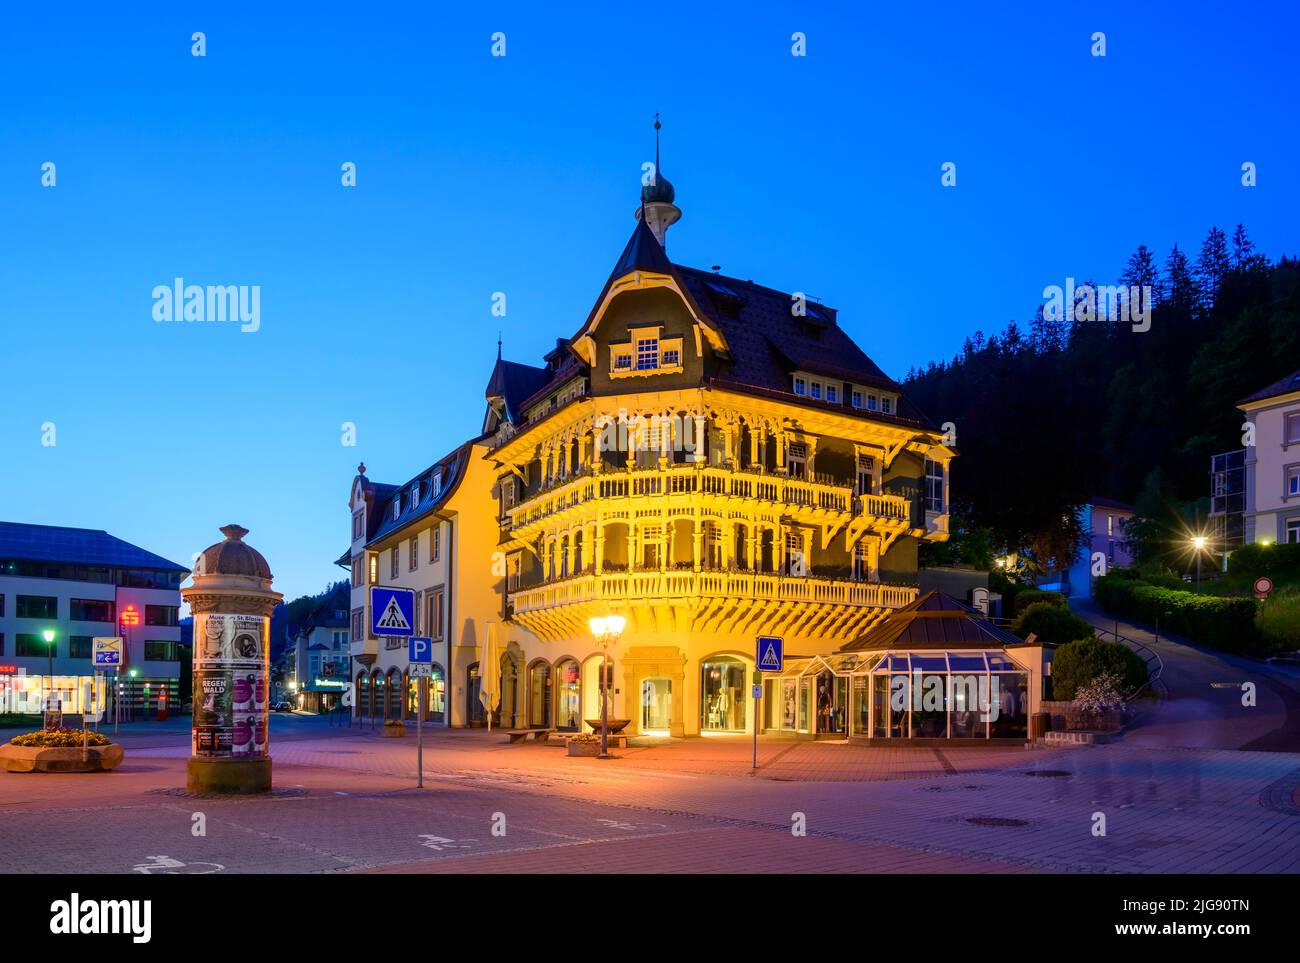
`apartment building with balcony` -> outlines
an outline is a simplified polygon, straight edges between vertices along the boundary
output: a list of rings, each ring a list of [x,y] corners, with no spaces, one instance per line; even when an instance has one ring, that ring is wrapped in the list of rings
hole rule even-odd
[[[1238,407],[1245,415],[1254,442],[1245,448],[1245,502],[1242,528],[1245,543],[1300,543],[1300,369],[1240,400]]]

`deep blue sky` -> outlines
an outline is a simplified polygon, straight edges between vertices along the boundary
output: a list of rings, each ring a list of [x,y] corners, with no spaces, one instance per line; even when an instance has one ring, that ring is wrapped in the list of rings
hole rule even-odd
[[[470,12],[429,12],[435,5],[313,4],[282,12],[225,4],[7,5],[0,35],[0,293],[7,383],[0,415],[0,519],[102,528],[185,564],[232,520],[247,526],[290,598],[345,574],[330,564],[348,545],[347,486],[360,457],[377,480],[401,483],[478,429],[499,326],[508,358],[531,362],[582,322],[632,228],[642,162],[652,157],[652,113],[664,114],[663,168],[685,213],[668,244],[674,260],[817,296],[840,309],[841,324],[889,374],[955,353],[967,333],[1030,317],[1045,287],[1071,276],[1113,280],[1135,245],[1197,247],[1209,226],[1244,223],[1268,255],[1299,252],[1294,4],[1225,6],[1221,13],[1128,3],[1059,9],[902,5],[750,5],[731,13],[704,4],[472,5]],[[150,290],[179,275],[196,284],[261,284],[262,331],[251,335],[228,325],[155,324]],[[509,317],[490,317],[490,294],[507,292]],[[1259,187],[1240,187],[1241,162],[1258,164]],[[958,163],[957,189],[939,186],[942,162]],[[339,186],[342,162],[358,164],[358,188]],[[207,58],[190,56],[192,31],[207,32]],[[1106,31],[1107,57],[1089,56],[1092,31]],[[508,56],[489,57],[491,33],[506,32]],[[57,163],[58,187],[40,187],[40,165]],[[790,34],[807,33],[808,57],[790,56]],[[357,423],[358,447],[340,446],[342,422]],[[41,447],[41,424],[57,424],[57,447]]]

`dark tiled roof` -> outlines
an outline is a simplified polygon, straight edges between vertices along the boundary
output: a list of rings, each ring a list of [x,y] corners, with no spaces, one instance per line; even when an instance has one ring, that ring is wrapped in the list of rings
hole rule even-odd
[[[660,243],[643,218],[639,218],[633,233],[619,259],[616,263],[609,279],[612,282],[637,270],[648,271],[663,274],[670,274],[673,267]]]
[[[504,402],[506,420],[517,425],[522,422],[522,403],[537,393],[552,379],[553,372],[544,367],[537,367],[503,360],[498,357],[485,393],[487,399],[500,399]]]
[[[886,375],[838,325],[836,309],[808,301],[806,317],[792,315],[792,295],[750,282],[672,263],[644,220],[640,219],[580,332],[587,331],[614,282],[638,269],[670,275],[676,279],[691,309],[697,310],[705,324],[721,334],[728,351],[718,356],[709,380],[716,385],[779,394],[784,400],[801,400],[793,392],[792,373],[797,370],[898,393],[899,399],[893,416],[851,408],[849,396],[837,403],[811,402],[815,407],[931,429],[934,424],[903,395],[901,386]],[[505,399],[507,419],[520,426],[523,407],[563,381],[584,371],[583,366],[537,368],[498,360],[487,391],[488,397]]]
[[[1259,390],[1238,401],[1239,405],[1262,400],[1281,395],[1300,391],[1300,369]]]
[[[843,646],[840,651],[856,651],[901,648],[1002,647],[1023,645],[1022,640],[1010,633],[993,625],[980,612],[941,592],[932,591],[906,606],[892,612],[885,620],[861,637]]]
[[[383,539],[393,532],[433,513],[444,504],[457,488],[465,473],[465,468],[473,441],[461,446],[402,486],[382,486],[390,492],[387,498],[376,498],[375,511],[379,513],[379,521],[367,541],[368,545]],[[420,483],[420,501],[413,508],[408,504],[411,487],[417,479]],[[393,503],[400,498],[400,511],[395,519],[393,512]],[[441,476],[437,491],[433,491],[432,480],[436,474]]]
[[[18,561],[56,562],[97,566],[189,572],[187,568],[115,537],[105,531],[8,522],[0,522],[0,558]]]
[[[1093,496],[1087,503],[1095,507],[1105,508],[1123,511],[1134,512],[1136,508],[1131,504],[1110,498],[1099,496]]]

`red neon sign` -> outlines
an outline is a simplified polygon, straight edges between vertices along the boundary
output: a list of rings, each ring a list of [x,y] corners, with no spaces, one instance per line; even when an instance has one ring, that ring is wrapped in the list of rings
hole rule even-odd
[[[140,623],[140,613],[134,609],[134,606],[128,605],[125,610],[121,613],[120,620],[122,625],[127,626],[138,626]]]

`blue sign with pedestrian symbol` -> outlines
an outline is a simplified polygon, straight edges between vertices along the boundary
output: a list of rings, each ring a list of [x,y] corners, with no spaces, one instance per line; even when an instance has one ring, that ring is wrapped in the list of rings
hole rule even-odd
[[[760,636],[757,640],[756,651],[756,667],[762,672],[779,672],[783,670],[783,638],[777,637]]]
[[[408,639],[408,663],[423,664],[432,663],[432,640],[427,637],[417,637],[413,636]]]
[[[388,636],[409,637],[414,635],[415,613],[414,591],[409,589],[375,586],[371,586],[370,595],[371,606],[370,627],[371,634],[377,636]]]

